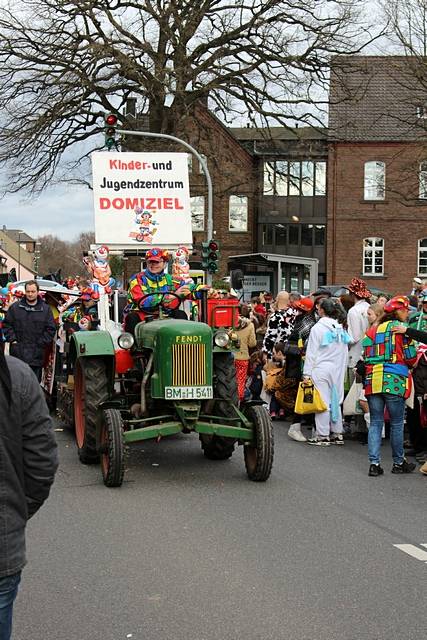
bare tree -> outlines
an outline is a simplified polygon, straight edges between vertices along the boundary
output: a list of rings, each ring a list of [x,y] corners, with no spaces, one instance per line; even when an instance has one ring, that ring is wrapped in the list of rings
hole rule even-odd
[[[76,275],[87,276],[87,271],[82,259],[84,254],[89,250],[90,245],[94,243],[94,232],[81,232],[75,241],[65,241],[53,235],[47,235],[37,238],[40,245],[40,251],[39,274],[55,273],[60,269],[62,278]]]
[[[84,164],[90,151],[99,145],[105,111],[116,111],[124,122],[123,108],[129,98],[135,98],[138,112],[147,112],[151,131],[172,133],[197,103],[204,102],[222,119],[228,122],[242,115],[253,124],[293,124],[296,119],[319,121],[319,92],[327,83],[329,55],[359,51],[371,37],[360,21],[364,0],[15,0],[6,0],[0,11],[0,108],[2,112],[0,165],[7,166],[9,175],[6,191],[15,192],[23,188],[33,193],[42,190],[51,180],[84,180]],[[78,160],[70,162],[69,149],[79,147]],[[68,161],[62,174],[58,169],[63,160]]]
[[[387,30],[390,41],[397,47],[398,52],[418,58],[427,56],[427,0],[405,0],[405,3],[398,0],[381,0],[380,4],[387,24]]]

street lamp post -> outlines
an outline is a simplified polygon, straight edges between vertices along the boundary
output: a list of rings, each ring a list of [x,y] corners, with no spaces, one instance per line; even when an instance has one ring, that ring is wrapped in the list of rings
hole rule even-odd
[[[18,281],[20,281],[21,277],[21,247],[20,243],[21,235],[21,231],[18,231]]]

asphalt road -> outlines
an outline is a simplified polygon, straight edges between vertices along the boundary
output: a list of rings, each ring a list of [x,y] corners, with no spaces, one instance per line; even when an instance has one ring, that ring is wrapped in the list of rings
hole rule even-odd
[[[427,553],[427,502],[427,478],[418,473],[406,476],[391,475],[389,443],[383,448],[385,476],[369,479],[366,447],[352,441],[343,447],[320,448],[292,442],[287,437],[284,423],[275,423],[276,453],[272,476],[267,483],[255,484],[246,479],[241,448],[229,462],[211,462],[202,457],[197,436],[184,436],[148,443],[132,450],[124,485],[119,489],[104,488],[99,467],[84,467],[78,461],[71,435],[58,431],[61,465],[50,499],[28,526],[28,561],[15,610],[14,640],[233,640],[417,640],[425,634],[426,617]],[[417,558],[394,546],[406,543]]]

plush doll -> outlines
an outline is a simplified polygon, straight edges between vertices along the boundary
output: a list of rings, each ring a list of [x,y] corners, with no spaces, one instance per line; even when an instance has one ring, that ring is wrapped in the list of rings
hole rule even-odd
[[[102,287],[106,293],[111,293],[111,287],[115,284],[115,280],[111,277],[111,269],[108,262],[109,256],[109,250],[107,246],[103,245],[95,250],[93,257],[86,257],[82,259],[88,271],[92,277],[92,281],[90,284],[95,293],[94,299],[99,299],[100,288]]]
[[[85,315],[78,321],[79,330],[84,331],[89,331],[91,328],[91,317],[86,315]]]
[[[188,283],[192,282],[192,279],[189,274],[190,268],[188,263],[189,257],[189,250],[184,246],[180,246],[175,250],[173,254],[172,277],[178,280]]]

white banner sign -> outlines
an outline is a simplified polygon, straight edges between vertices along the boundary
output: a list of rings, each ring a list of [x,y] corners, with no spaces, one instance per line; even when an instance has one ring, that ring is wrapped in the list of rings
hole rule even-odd
[[[102,244],[136,245],[144,248],[154,245],[166,246],[187,245],[192,244],[192,238],[187,153],[133,153],[94,152],[92,156],[93,186],[95,221],[95,243]]]

